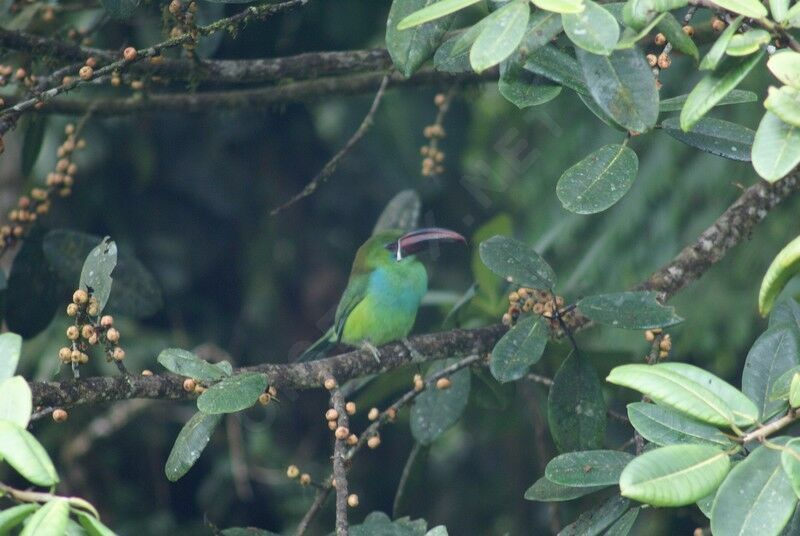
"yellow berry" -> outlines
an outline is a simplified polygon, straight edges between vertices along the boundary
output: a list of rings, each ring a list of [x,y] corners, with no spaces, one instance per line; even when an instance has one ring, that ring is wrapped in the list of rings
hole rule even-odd
[[[373,407],[374,408],[371,408],[368,414],[368,418],[370,421],[374,421],[379,418],[380,412],[377,408]]]
[[[65,422],[68,418],[68,414],[66,410],[58,408],[53,411],[52,416],[53,420],[58,423]]]
[[[368,439],[367,444],[370,449],[374,449],[378,447],[380,445],[381,441],[379,435],[374,435],[376,436],[373,436]]]
[[[74,326],[69,326],[66,331],[66,336],[71,340],[77,340],[80,334],[79,331],[78,327],[73,325]]]
[[[87,292],[81,289],[79,289],[74,292],[72,297],[73,303],[80,305],[85,304],[88,300],[88,296]]]
[[[447,389],[451,387],[451,382],[449,378],[443,377],[444,378],[439,378],[436,383],[437,390],[438,389],[443,390]]]
[[[329,377],[324,380],[324,384],[323,384],[325,389],[330,391],[334,389],[336,387],[336,383],[335,379]]]
[[[113,343],[115,343],[119,341],[120,336],[119,331],[115,328],[111,327],[113,328],[109,328],[106,332],[106,336],[107,340]]]
[[[68,316],[75,316],[78,312],[78,305],[74,303],[70,303],[67,307],[66,311]]]
[[[71,358],[71,356],[72,350],[68,347],[61,347],[58,354],[60,360],[63,362],[69,362]]]
[[[291,465],[287,467],[287,469],[286,474],[288,478],[293,479],[298,477],[300,473],[299,468],[295,465]]]
[[[113,325],[113,317],[110,315],[104,315],[100,320],[100,325],[105,328],[107,328]]]
[[[356,412],[356,405],[355,403],[351,401],[352,402],[347,402],[345,405],[345,409],[348,415],[353,416]]]
[[[94,336],[94,329],[91,325],[87,324],[82,326],[81,331],[81,336],[85,339],[89,339],[93,334]]]
[[[132,47],[128,47],[124,49],[123,54],[123,58],[127,61],[131,61],[135,60],[137,56],[137,52],[135,48]]]
[[[338,419],[339,415],[337,410],[332,408],[328,410],[327,410],[325,414],[325,416],[326,420],[330,421],[334,421]]]
[[[347,498],[347,505],[353,508],[357,507],[359,504],[359,500],[358,495],[354,494],[350,494]]]
[[[87,65],[84,65],[84,66],[80,68],[79,73],[80,78],[85,81],[86,81],[90,80],[93,76],[94,72],[93,68]]]
[[[357,444],[358,440],[358,437],[354,434],[350,434],[347,438],[347,443],[349,446],[353,446]]]
[[[122,361],[125,357],[125,353],[123,349],[119,347],[115,347],[112,353],[112,355],[113,359],[118,362]]]
[[[299,481],[301,485],[307,485],[311,483],[311,478],[309,474],[307,473],[303,473],[300,477]]]
[[[271,396],[267,393],[263,393],[259,396],[258,400],[261,405],[265,406],[269,404],[271,400]]]
[[[188,392],[192,392],[194,391],[197,384],[194,379],[188,378],[184,380],[183,385],[183,389]]]
[[[336,439],[341,440],[345,440],[349,435],[349,431],[347,427],[341,426],[337,428],[336,427],[335,434]]]

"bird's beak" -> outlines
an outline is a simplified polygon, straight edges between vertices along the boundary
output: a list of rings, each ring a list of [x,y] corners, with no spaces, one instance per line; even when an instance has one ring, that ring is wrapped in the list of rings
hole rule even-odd
[[[416,253],[425,249],[434,241],[455,242],[467,243],[466,239],[460,234],[447,229],[446,228],[425,228],[411,231],[400,237],[397,241],[387,245],[387,249],[397,254],[397,260],[401,260],[404,257]]]

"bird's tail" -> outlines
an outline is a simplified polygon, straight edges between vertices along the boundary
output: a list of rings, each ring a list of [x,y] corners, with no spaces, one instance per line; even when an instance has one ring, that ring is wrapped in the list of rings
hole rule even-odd
[[[332,326],[328,331],[324,333],[320,339],[319,339],[306,349],[303,353],[296,357],[293,361],[298,362],[305,361],[309,361],[323,357],[332,347],[336,345],[336,339],[334,329]]]

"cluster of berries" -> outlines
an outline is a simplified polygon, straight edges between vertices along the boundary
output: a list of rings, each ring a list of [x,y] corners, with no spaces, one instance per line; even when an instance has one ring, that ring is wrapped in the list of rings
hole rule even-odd
[[[552,328],[558,328],[558,322],[555,316],[556,311],[560,311],[564,307],[565,303],[564,298],[560,296],[554,296],[550,293],[542,290],[522,287],[508,294],[509,306],[507,311],[502,318],[502,323],[507,326],[514,325],[522,313],[532,313],[543,317],[549,320]]]
[[[97,299],[85,290],[79,289],[73,293],[72,302],[68,306],[66,311],[68,316],[74,317],[74,324],[68,327],[66,331],[67,338],[71,341],[70,346],[65,346],[60,349],[58,355],[61,362],[75,366],[87,363],[89,359],[88,352],[90,346],[103,345],[107,360],[121,363],[125,357],[125,352],[119,345],[120,333],[114,325],[114,318],[110,315],[99,316],[99,305]]]
[[[167,8],[170,17],[175,21],[170,31],[170,38],[176,38],[188,33],[192,35],[192,39],[182,45],[188,53],[193,53],[195,49],[198,36],[197,26],[196,25],[197,3],[193,0],[186,4],[180,0],[172,0],[169,4]]]
[[[445,153],[438,148],[439,141],[446,135],[441,122],[449,104],[446,95],[439,93],[434,98],[434,103],[439,110],[436,120],[433,124],[424,127],[423,132],[424,137],[428,139],[428,143],[420,148],[420,152],[423,157],[421,171],[423,176],[430,177],[438,175],[444,172],[444,168],[443,163],[445,159]]]

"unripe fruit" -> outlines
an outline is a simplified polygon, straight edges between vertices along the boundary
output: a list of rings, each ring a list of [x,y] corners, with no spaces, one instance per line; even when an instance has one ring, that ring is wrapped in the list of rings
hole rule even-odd
[[[264,406],[268,405],[271,400],[271,396],[267,393],[263,393],[259,396],[258,400],[260,404]]]
[[[324,388],[329,391],[334,389],[336,386],[336,382],[334,379],[329,377],[324,380]]]
[[[375,435],[375,436],[370,437],[367,442],[367,444],[370,449],[374,449],[378,447],[380,445],[381,441],[379,436]]]
[[[66,311],[68,316],[75,316],[78,312],[78,306],[74,303],[70,303],[67,307]]]
[[[72,325],[74,326],[69,326],[66,331],[66,336],[71,340],[77,340],[79,336],[79,331],[77,327],[77,326]]]
[[[345,409],[348,415],[353,416],[356,412],[356,405],[355,403],[351,401],[352,402],[347,402],[345,406]]]
[[[123,54],[123,58],[127,61],[131,61],[135,60],[137,56],[137,52],[135,48],[132,47],[128,47],[124,49]]]
[[[142,377],[143,376],[153,376],[153,372],[148,369],[146,369],[141,372]]]
[[[437,389],[443,390],[448,389],[451,387],[451,382],[449,378],[444,377],[437,380],[436,385]]]
[[[287,469],[286,474],[288,478],[293,479],[298,477],[300,473],[299,468],[295,465],[291,465],[287,467]]]
[[[79,289],[74,292],[72,297],[73,303],[80,305],[87,303],[88,299],[88,295],[87,292],[81,289]]]
[[[81,331],[81,335],[84,339],[88,339],[94,335],[94,329],[91,325],[87,324],[82,326]]]
[[[107,328],[113,325],[113,317],[110,315],[104,315],[100,320],[100,322],[101,326]]]
[[[336,439],[341,440],[345,440],[349,435],[349,431],[347,427],[341,426],[337,428],[336,427],[335,434]]]
[[[337,427],[338,425],[336,421],[334,420],[330,421],[328,421],[328,426],[331,431],[334,431]]]
[[[188,392],[192,392],[194,391],[197,384],[196,384],[195,380],[191,379],[192,378],[188,378],[184,380],[183,385],[183,389]]]
[[[111,327],[113,328],[108,329],[106,333],[106,337],[109,342],[115,343],[119,341],[120,336],[119,331],[115,328]]]
[[[371,408],[368,414],[368,418],[370,421],[374,421],[379,418],[380,412],[377,408],[373,407],[374,408]]]
[[[347,438],[347,445],[352,446],[356,445],[358,442],[358,437],[354,434],[350,434]]]
[[[654,43],[658,46],[662,46],[665,45],[667,41],[665,35],[662,33],[657,33],[654,39]]]
[[[52,412],[52,417],[55,422],[60,423],[66,421],[68,417],[68,413],[64,409],[58,408]]]
[[[338,419],[339,415],[337,410],[332,408],[328,410],[327,410],[325,414],[325,416],[326,420],[330,421],[334,421]]]
[[[347,505],[353,508],[357,507],[359,504],[359,499],[357,495],[356,494],[352,494],[347,497]]]
[[[662,69],[666,69],[670,67],[671,63],[671,59],[669,55],[665,53],[663,53],[659,55],[657,65],[658,63],[658,67]]]
[[[94,73],[93,68],[87,65],[84,65],[79,71],[79,75],[82,80],[86,81],[90,80],[93,76]]]
[[[654,54],[647,54],[646,57],[647,62],[650,67],[655,67],[657,64],[658,59],[656,55]]]
[[[415,374],[413,380],[413,382],[414,390],[418,392],[423,390],[424,388],[424,382],[421,375],[419,374]]]
[[[307,473],[303,473],[300,477],[299,481],[301,485],[307,485],[311,483],[311,478],[309,474]]]
[[[119,347],[115,347],[113,351],[112,356],[114,360],[118,362],[122,361],[125,357],[125,353],[123,349]]]

